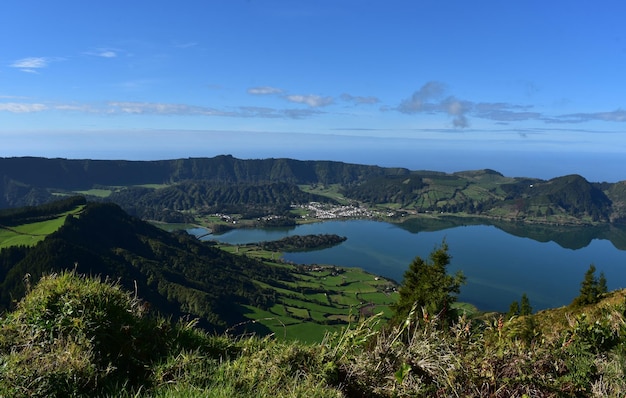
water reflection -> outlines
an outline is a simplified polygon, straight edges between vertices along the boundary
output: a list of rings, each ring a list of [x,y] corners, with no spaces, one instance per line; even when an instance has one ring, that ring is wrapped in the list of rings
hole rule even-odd
[[[615,248],[626,251],[626,225],[603,224],[595,226],[568,226],[516,223],[478,218],[445,217],[429,218],[413,218],[398,224],[402,228],[413,233],[438,231],[461,226],[476,225],[492,225],[509,234],[519,237],[532,239],[539,242],[554,242],[564,248],[575,250],[586,247],[595,239],[602,239],[610,241]]]

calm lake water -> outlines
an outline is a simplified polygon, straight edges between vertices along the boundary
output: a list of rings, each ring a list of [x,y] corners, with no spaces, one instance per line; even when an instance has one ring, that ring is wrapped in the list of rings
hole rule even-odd
[[[461,270],[467,278],[467,284],[461,288],[460,300],[472,303],[482,310],[507,311],[511,302],[515,300],[519,301],[523,292],[528,295],[534,310],[569,304],[578,294],[584,274],[591,263],[595,264],[598,273],[605,272],[609,289],[626,288],[626,251],[617,249],[609,239],[588,238],[585,247],[573,249],[564,247],[549,239],[535,240],[510,234],[494,226],[482,225],[459,226],[435,231],[412,231],[390,223],[365,220],[333,221],[302,225],[288,229],[236,229],[220,235],[209,235],[203,238],[233,244],[241,244],[275,240],[291,235],[334,234],[348,237],[346,241],[335,247],[310,252],[286,253],[283,259],[303,264],[332,264],[351,267],[359,267],[369,272],[390,278],[400,282],[411,261],[417,256],[427,258],[431,251],[445,239],[452,257],[449,272]],[[201,230],[188,232],[200,234]]]

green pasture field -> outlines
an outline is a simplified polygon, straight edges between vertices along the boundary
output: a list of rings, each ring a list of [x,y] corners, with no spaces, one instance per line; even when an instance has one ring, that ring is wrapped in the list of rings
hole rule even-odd
[[[319,270],[304,271],[300,269],[293,273],[294,280],[278,281],[281,287],[256,281],[260,288],[274,290],[277,294],[276,303],[267,310],[249,306],[245,307],[244,316],[265,326],[279,338],[309,342],[319,341],[326,333],[336,331],[357,320],[359,316],[359,309],[366,305],[373,305],[372,313],[382,312],[385,318],[392,317],[388,306],[397,299],[397,293],[386,293],[385,290],[392,282],[368,273],[358,268],[345,268],[329,266]],[[215,246],[230,253],[257,258],[273,266],[290,268],[296,271],[296,266],[280,262],[281,253],[262,250],[257,245],[235,245],[219,244]]]
[[[288,340],[296,340],[308,343],[313,343],[321,341],[326,334],[340,330],[345,325],[324,325],[319,323],[302,321],[302,320],[287,316],[280,316],[272,312],[263,310],[250,306],[245,306],[247,311],[246,315],[248,318],[257,322],[268,328],[277,338]]]
[[[115,190],[109,189],[93,189],[77,191],[74,191],[74,193],[81,195],[98,197],[99,198],[106,198],[110,196],[114,191]]]
[[[153,189],[157,190],[169,186],[169,184],[137,184],[139,185],[121,186],[110,186],[99,188],[95,188],[84,190],[77,190],[72,192],[80,195],[91,196],[101,198],[105,198],[109,197],[112,193],[128,187],[139,187]]]
[[[346,204],[350,201],[344,197],[340,192],[341,188],[342,188],[340,184],[324,185],[320,184],[312,185],[299,185],[299,188],[303,191],[309,193],[327,197],[337,201],[341,204]]]
[[[337,268],[330,266],[324,270],[292,273],[296,280],[290,281],[279,281],[284,287],[278,287],[265,283],[257,282],[260,288],[276,290],[278,300],[268,311],[247,305],[244,316],[267,327],[278,337],[284,336],[288,339],[308,342],[319,341],[326,333],[336,331],[357,320],[362,307],[373,305],[371,313],[382,312],[384,318],[391,318],[390,304],[396,301],[397,293],[387,293],[383,290],[393,283],[356,268]],[[325,292],[303,293],[308,289],[317,289]],[[295,267],[290,265],[271,263],[283,267]],[[339,269],[340,275],[331,275]],[[241,249],[238,254],[245,254]]]
[[[56,215],[57,217],[49,220],[18,225],[9,228],[5,227],[0,228],[0,248],[22,245],[27,246],[33,246],[52,233],[58,230],[64,223],[68,214],[76,214],[83,210],[83,206],[78,206],[76,209]]]
[[[25,235],[17,234],[11,231],[3,229],[0,229],[0,249],[3,248],[13,246],[32,246],[41,241],[45,237],[38,237],[29,235]]]
[[[133,185],[133,187],[140,187],[154,189],[161,189],[170,186],[170,184],[141,184],[137,185]]]

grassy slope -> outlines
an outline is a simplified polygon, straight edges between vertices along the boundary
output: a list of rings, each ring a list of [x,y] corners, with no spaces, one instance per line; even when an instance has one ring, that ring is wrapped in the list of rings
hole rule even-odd
[[[0,228],[0,249],[5,247],[22,245],[27,246],[33,246],[44,239],[47,236],[58,230],[64,224],[65,220],[68,215],[77,215],[83,210],[84,206],[78,206],[72,210],[54,215],[54,218],[44,221],[27,223],[7,228]]]
[[[609,293],[599,304],[580,309],[589,315],[563,323],[550,321],[550,334],[537,330],[550,313],[558,319],[566,309],[548,310],[534,316],[503,321],[493,318],[470,322],[463,318],[450,328],[440,327],[433,318],[426,322],[412,315],[397,326],[381,327],[380,318],[370,318],[311,345],[255,337],[239,338],[206,334],[194,328],[192,323],[172,323],[149,316],[144,305],[119,287],[67,272],[42,279],[16,309],[0,320],[0,396],[23,397],[68,396],[138,397],[360,397],[365,396],[388,397],[474,396],[513,397],[620,397],[626,395],[626,346],[625,291]]]

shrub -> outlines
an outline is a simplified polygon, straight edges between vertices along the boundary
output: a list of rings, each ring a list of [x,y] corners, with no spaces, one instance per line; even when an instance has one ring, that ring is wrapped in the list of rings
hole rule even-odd
[[[61,274],[43,277],[37,285],[18,305],[17,309],[3,320],[0,326],[0,357],[3,365],[0,371],[0,382],[5,394],[13,396],[70,396],[82,394],[109,383],[138,383],[146,380],[146,364],[163,355],[166,349],[166,334],[170,328],[169,323],[145,316],[145,308],[140,301],[114,283],[102,283],[92,278],[79,277],[70,271]]]

